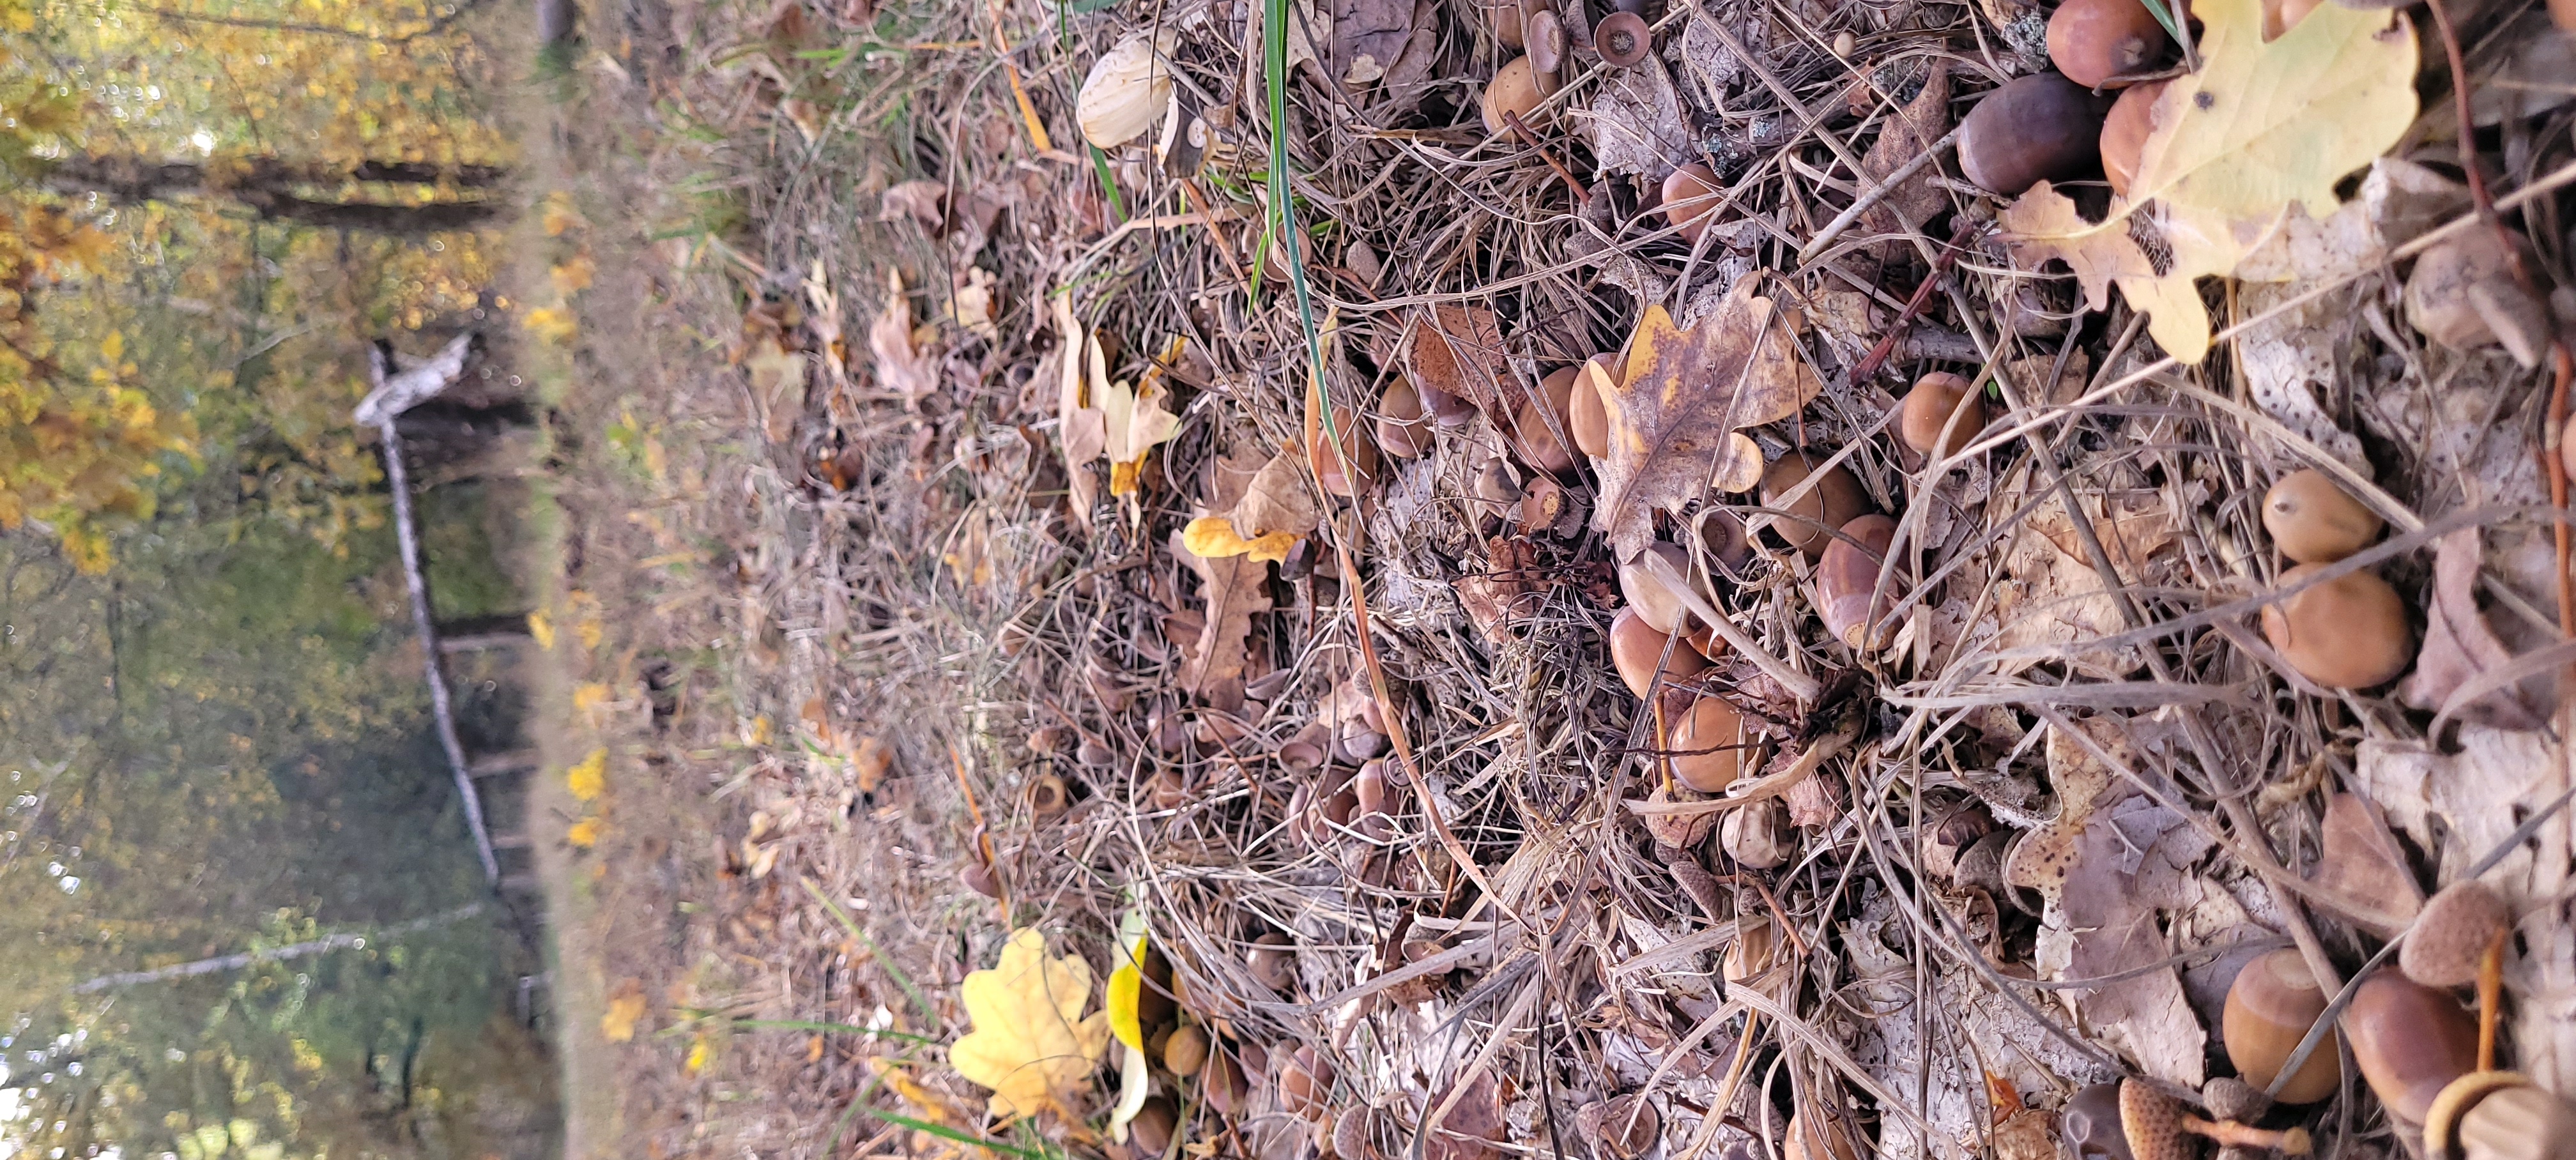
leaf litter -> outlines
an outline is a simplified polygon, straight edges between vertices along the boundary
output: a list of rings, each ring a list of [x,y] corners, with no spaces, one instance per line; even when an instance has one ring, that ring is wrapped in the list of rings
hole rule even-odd
[[[868,328],[873,397],[848,410],[775,403],[868,467],[779,502],[826,513],[786,641],[854,707],[882,697],[944,711],[839,713],[875,744],[863,790],[847,743],[762,767],[751,783],[956,878],[849,920],[907,949],[856,958],[852,1016],[954,1044],[879,1099],[993,1142],[1002,1122],[1077,1153],[1492,1157],[1507,1151],[1759,1155],[1833,1137],[1866,1154],[2055,1156],[2079,1096],[2125,1076],[2194,1098],[2233,1073],[2217,1012],[2248,953],[2298,944],[2346,977],[2407,928],[2423,897],[2474,872],[2508,895],[2524,937],[2503,964],[2510,1061],[2553,1085],[2576,1063],[2568,1019],[2567,820],[2514,836],[2565,792],[2551,483],[2548,329],[2498,328],[2510,265],[2473,262],[2455,291],[2489,335],[2435,337],[2406,281],[2431,245],[2477,228],[2440,124],[2451,96],[2408,19],[2325,4],[2270,41],[2254,0],[2206,0],[2152,116],[2132,199],[2105,198],[2089,172],[2009,198],[1968,187],[1947,152],[1881,191],[2002,79],[2037,66],[2045,8],[1880,10],[1777,3],[1674,9],[1636,65],[1611,65],[1575,8],[1510,10],[1566,46],[1519,135],[1485,131],[1476,97],[1511,49],[1494,9],[1346,0],[1291,7],[1286,118],[1260,111],[1262,22],[1241,6],[1001,7],[945,17],[961,40],[1009,29],[1032,99],[949,75],[954,149],[868,173],[850,228],[931,243],[937,261],[881,272],[841,247],[839,284],[895,287]],[[2327,687],[2263,634],[2261,608],[2296,600],[2260,500],[2276,479],[2323,466],[2391,529],[2341,569],[2384,579],[2426,644],[2399,681]],[[1093,159],[1036,143],[1079,140],[1073,80],[1149,25],[1175,82],[1161,115]],[[1763,472],[1792,452],[1835,463],[1825,541],[1810,555],[1767,517]],[[2348,1150],[2380,1147],[2381,1100],[2359,1076],[2326,1103],[2249,1117]],[[2525,150],[2489,194],[2543,199],[2570,146],[2533,130],[2561,105],[2477,98]],[[1904,441],[1909,393],[1934,370],[1969,383],[1965,450],[1936,457]],[[1719,175],[1703,248],[1681,243],[1659,188],[1685,162]],[[1289,267],[1258,178],[1274,124],[1287,138],[1302,265]],[[1336,428],[1387,451],[1351,497],[1324,487],[1340,460],[1308,433],[1308,392]],[[865,893],[860,858],[769,832],[752,854],[835,877],[831,898]],[[1171,978],[1104,993],[1134,913]],[[1887,616],[1889,633],[1858,649],[1822,626],[1826,602],[1850,595]],[[906,541],[935,543],[974,600],[918,597]],[[2471,74],[2520,77],[2525,55],[2473,15]],[[2540,302],[2565,267],[2563,238],[2531,249]],[[1852,246],[1801,250],[1864,195]],[[839,319],[791,337],[780,354],[832,351]],[[808,269],[804,233],[779,231],[772,265]],[[1297,282],[1331,353],[1313,367]],[[1112,1000],[1144,1047],[1108,1048]],[[1622,668],[1642,665],[1664,691],[1632,697]],[[1148,1026],[1141,987],[1173,1000]]]

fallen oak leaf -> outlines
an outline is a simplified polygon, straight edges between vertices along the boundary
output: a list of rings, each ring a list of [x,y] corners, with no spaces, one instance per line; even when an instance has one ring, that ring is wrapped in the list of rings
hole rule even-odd
[[[1106,1010],[1083,1017],[1093,986],[1090,968],[1079,957],[1048,957],[1043,936],[1032,927],[1012,933],[994,968],[970,973],[960,987],[960,997],[974,1028],[950,1047],[950,1063],[962,1077],[991,1090],[987,1111],[996,1117],[1011,1121],[1049,1110],[1072,1116],[1074,1101],[1087,1089],[1111,1038]]]
[[[1319,521],[1316,505],[1305,486],[1305,474],[1297,457],[1283,453],[1273,456],[1248,482],[1241,497],[1226,514],[1195,519],[1184,529],[1183,544],[1191,554],[1207,558],[1247,555],[1257,561],[1284,562],[1297,541],[1313,531]]]
[[[1087,352],[1096,345],[1096,338],[1077,321],[1068,295],[1056,294],[1052,303],[1060,341],[1057,354],[1060,389],[1058,409],[1059,437],[1066,465],[1072,511],[1088,527],[1098,487],[1087,465],[1102,456],[1107,446],[1106,415],[1087,398],[1084,370]]]
[[[2330,796],[2321,827],[2321,854],[2309,880],[2326,892],[2329,908],[2349,920],[2386,938],[2408,925],[2423,907],[2423,893],[2379,811],[2368,799],[2349,792]]]
[[[1491,309],[1442,305],[1429,308],[1417,321],[1407,353],[1407,368],[1427,404],[1443,396],[1467,401],[1479,409],[1499,416],[1502,384],[1511,372],[1497,316]]]
[[[1111,495],[1123,497],[1135,495],[1140,487],[1142,462],[1153,446],[1175,437],[1180,419],[1162,406],[1169,393],[1161,384],[1160,366],[1148,371],[1138,386],[1108,380],[1104,352],[1095,337],[1085,343],[1091,401],[1102,413],[1105,436],[1103,455],[1111,461]]]
[[[1821,381],[1799,356],[1788,320],[1771,299],[1755,294],[1756,278],[1741,279],[1717,307],[1688,330],[1679,329],[1661,305],[1649,306],[1633,335],[1623,377],[1605,396],[1610,454],[1600,462],[1599,500],[1591,527],[1608,535],[1618,558],[1626,561],[1653,539],[1652,509],[1676,511],[1701,499],[1712,485],[1724,491],[1745,491],[1759,481],[1764,464],[1758,446],[1738,429],[1794,417],[1821,389]]]
[[[2476,589],[2482,553],[2478,528],[2472,525],[2444,535],[2436,543],[2434,592],[2426,610],[2427,628],[2415,671],[2400,688],[2401,699],[2415,708],[2438,711],[2444,717],[2510,730],[2534,730],[2546,722],[2542,703],[2527,684],[2493,688],[2456,706],[2451,703],[2461,691],[2487,674],[2513,663],[2514,656],[2489,625],[2477,604]]]
[[[2176,359],[2194,364],[2207,354],[2211,324],[2193,281],[2201,275],[2226,275],[2277,232],[2293,204],[2320,221],[2340,206],[2335,183],[2394,144],[2417,115],[2414,87],[2418,48],[2411,26],[2383,11],[2323,5],[2268,44],[2263,38],[2262,0],[2212,0],[2193,9],[2204,25],[2201,69],[2167,83],[2150,112],[2151,127],[2127,196],[2115,197],[2104,220],[2088,223],[2065,195],[2043,182],[2005,209],[1999,220],[2017,260],[2033,269],[2053,257],[2067,262],[2085,289],[2089,309],[2105,309],[2109,285],[2117,284],[2133,308],[2149,316],[2149,334]]]

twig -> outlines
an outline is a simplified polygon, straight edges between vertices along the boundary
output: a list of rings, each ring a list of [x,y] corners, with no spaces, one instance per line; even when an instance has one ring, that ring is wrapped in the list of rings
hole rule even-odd
[[[501,874],[480,801],[454,720],[450,691],[446,681],[429,600],[396,414],[386,416],[380,427],[383,455],[394,509],[399,555],[405,573],[415,628],[422,645],[425,676],[430,689],[435,731],[449,761],[466,820],[489,885],[498,886]]]
[[[1936,161],[1941,151],[1954,143],[1961,130],[1954,126],[1949,132],[1931,144],[1919,155],[1898,168],[1863,193],[1845,210],[1820,230],[1796,253],[1795,262],[1801,270],[1817,254],[1829,245],[1870,209],[1892,194],[1916,174]]]
[[[1537,154],[1569,188],[1578,203],[1589,198],[1585,186],[1539,142],[1537,134],[1529,128],[1516,111],[1504,110],[1505,117],[1516,136]]]

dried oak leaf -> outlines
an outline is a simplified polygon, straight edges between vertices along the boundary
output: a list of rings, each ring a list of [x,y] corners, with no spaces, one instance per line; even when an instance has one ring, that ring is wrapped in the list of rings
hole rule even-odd
[[[1267,588],[1268,563],[1249,554],[1209,558],[1194,553],[1186,542],[1186,533],[1174,532],[1169,546],[1174,556],[1199,577],[1205,608],[1203,626],[1187,647],[1179,679],[1180,686],[1216,709],[1231,711],[1243,707],[1247,641],[1253,615],[1273,608]]]
[[[2339,205],[2335,183],[2394,144],[2415,118],[2418,47],[2410,24],[2382,9],[2363,10],[2325,4],[2272,42],[2264,42],[2262,0],[2212,0],[2193,9],[2206,28],[2199,43],[2204,67],[2170,82],[2157,99],[2129,196],[2113,198],[2105,220],[2088,223],[2068,197],[2045,182],[2031,189],[2000,215],[2005,238],[2021,263],[2034,268],[2052,258],[2065,261],[2085,288],[2089,309],[2104,310],[2115,282],[2134,309],[2150,315],[2149,332],[2167,352],[2189,364],[2206,356],[2211,324],[2193,281],[2199,276],[2234,274],[2240,261],[2276,234],[2294,204],[2321,221]]]
[[[1502,383],[1510,372],[1499,323],[1493,310],[1440,304],[1430,308],[1417,320],[1407,355],[1408,370],[1418,386],[1463,398],[1490,414],[1496,414]]]
[[[1755,293],[1756,278],[1741,279],[1720,305],[1688,330],[1679,329],[1660,304],[1648,307],[1632,338],[1624,376],[1607,398],[1609,455],[1600,462],[1598,501],[1591,527],[1608,535],[1619,559],[1625,560],[1653,539],[1652,510],[1677,511],[1701,499],[1711,487],[1742,492],[1758,482],[1764,465],[1758,447],[1738,429],[1791,418],[1821,390],[1821,382],[1796,349],[1796,336],[1773,301]]]
[[[2477,606],[2476,589],[2482,554],[2478,529],[2472,526],[2449,533],[2436,542],[2434,595],[2427,610],[2427,629],[2415,672],[2400,688],[2401,697],[2410,705],[2456,719],[2511,730],[2535,730],[2546,722],[2545,701],[2529,684],[2501,684],[2484,678],[2514,661],[2513,654],[2496,635]]]
[[[888,271],[888,295],[883,310],[869,326],[868,343],[880,385],[913,406],[936,389],[939,383],[938,363],[935,357],[916,344],[910,304],[899,272]]]
[[[2014,545],[1995,590],[1996,620],[2000,628],[1992,643],[1996,650],[2054,650],[2047,656],[2034,651],[2002,660],[1998,672],[2012,673],[2049,660],[2062,660],[2088,675],[2115,680],[2145,663],[2137,648],[2103,649],[2089,643],[2125,630],[2127,626],[2060,498],[2050,498],[2028,516],[2026,535]],[[2125,584],[2140,584],[2153,557],[2176,539],[2171,517],[2159,493],[2139,490],[2082,499],[2098,542]]]
[[[2097,748],[2134,770],[2139,765],[2124,719],[2102,715],[2074,723],[2093,744],[2089,747],[2052,725],[2046,744],[2047,764],[2061,807],[2053,823],[2026,836],[2007,862],[2005,881],[2039,889],[2045,901],[2034,963],[2046,980],[2092,979],[2132,972],[2169,958],[2161,914],[2188,910],[2204,888],[2193,870],[2210,840],[2120,776],[2092,750]],[[2058,992],[2080,1023],[2125,1050],[2154,1077],[2197,1087],[2202,1080],[2206,1035],[2174,969],[2167,966],[2092,988]]]
[[[1319,520],[1318,508],[1306,485],[1307,474],[1301,459],[1284,452],[1269,459],[1245,486],[1241,498],[1224,514],[1196,518],[1184,529],[1183,544],[1191,554],[1208,558],[1246,556],[1255,561],[1283,562],[1297,541],[1314,530]]]
[[[1949,108],[1952,87],[1946,61],[1935,58],[1918,94],[1896,115],[1862,159],[1861,169],[1875,183],[1925,153],[1949,131],[1951,123]],[[1948,195],[1935,183],[1936,174],[1928,168],[1909,179],[1863,215],[1863,224],[1874,233],[1897,234],[1910,228],[1907,223],[1921,224],[1949,205]]]
[[[962,1077],[992,1090],[987,1109],[992,1116],[1011,1121],[1047,1110],[1072,1115],[1074,1099],[1088,1089],[1111,1036],[1106,1010],[1082,1017],[1093,989],[1090,967],[1078,957],[1048,958],[1043,936],[1031,927],[1013,933],[995,968],[969,973],[959,993],[975,1028],[950,1047],[950,1063]]]
[[[2352,793],[2336,793],[2329,799],[2322,825],[2321,855],[2310,879],[2335,900],[2328,904],[2337,914],[2386,938],[2407,925],[2423,905],[2423,893],[2376,807],[2367,799]]]
[[[1677,168],[1696,159],[1696,137],[1689,129],[1679,96],[1660,58],[1651,57],[1632,68],[1612,70],[1593,100],[1590,117],[1597,175],[1627,174],[1657,183]]]

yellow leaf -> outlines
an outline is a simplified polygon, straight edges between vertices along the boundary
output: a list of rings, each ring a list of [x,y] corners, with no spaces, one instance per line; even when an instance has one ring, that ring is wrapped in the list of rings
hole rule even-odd
[[[1144,1031],[1141,1024],[1139,1006],[1143,990],[1143,979],[1140,966],[1146,952],[1146,942],[1140,938],[1125,959],[1113,972],[1107,984],[1105,1007],[1112,1035],[1125,1045],[1141,1050],[1144,1046]]]
[[[566,296],[587,288],[592,284],[595,274],[595,266],[589,256],[578,256],[551,269],[550,278],[558,294]]]
[[[601,833],[602,823],[596,817],[585,817],[568,828],[566,836],[568,843],[576,849],[588,850],[594,847]]]
[[[541,611],[528,613],[527,623],[530,634],[541,650],[550,651],[555,647],[555,633],[549,618]]]
[[[2197,362],[2208,350],[2210,322],[2193,282],[2198,276],[2233,274],[2239,262],[2282,230],[2294,205],[2321,222],[2338,207],[2337,182],[2393,145],[2415,119],[2418,46],[2410,23],[2386,10],[2320,5],[2272,42],[2263,41],[2263,0],[2211,0],[2192,9],[2204,24],[2201,70],[2169,82],[2157,97],[2128,197],[2115,197],[2103,222],[2086,222],[2065,196],[2043,182],[2000,215],[2006,239],[2021,264],[2032,268],[2052,258],[2066,261],[2079,277],[2092,310],[2106,307],[2108,287],[2116,282],[2133,307],[2149,315],[2149,333],[2183,362]]]
[[[595,616],[589,616],[578,621],[575,627],[577,637],[585,649],[598,649],[604,635],[604,627],[601,620]]]
[[[700,1073],[710,1060],[711,1054],[709,1041],[703,1036],[694,1037],[685,1061],[686,1070],[692,1075]]]
[[[599,798],[604,791],[607,751],[604,747],[595,749],[586,757],[567,771],[567,789],[577,801],[590,802]]]
[[[99,352],[104,362],[114,364],[120,360],[124,347],[124,340],[121,332],[111,331],[100,343]]]
[[[527,311],[522,323],[528,331],[547,341],[558,344],[567,343],[578,333],[578,325],[569,309],[554,307],[544,307]]]
[[[1093,984],[1090,968],[1077,957],[1048,958],[1043,937],[1033,928],[1023,928],[1012,935],[995,968],[969,974],[959,992],[975,1028],[951,1046],[950,1062],[964,1078],[992,1090],[987,1109],[994,1116],[1011,1120],[1051,1109],[1072,1116],[1072,1101],[1086,1091],[1111,1038],[1106,1011],[1083,1017]]]
[[[1184,548],[1196,556],[1210,559],[1246,555],[1257,561],[1283,562],[1299,538],[1284,532],[1270,532],[1249,540],[1240,537],[1229,517],[1210,516],[1193,520],[1184,530]]]
[[[613,1043],[624,1043],[633,1039],[638,1023],[646,1012],[646,1001],[640,980],[629,978],[622,981],[612,990],[607,1007],[601,1018],[601,1027],[604,1038]]]
[[[543,228],[548,236],[558,236],[586,224],[582,216],[573,205],[569,195],[559,191],[548,196],[542,212]]]
[[[573,706],[577,714],[588,714],[594,712],[600,708],[607,702],[609,695],[606,685],[598,682],[587,682],[577,686],[573,695]]]

